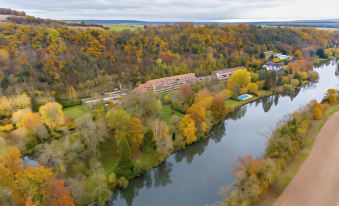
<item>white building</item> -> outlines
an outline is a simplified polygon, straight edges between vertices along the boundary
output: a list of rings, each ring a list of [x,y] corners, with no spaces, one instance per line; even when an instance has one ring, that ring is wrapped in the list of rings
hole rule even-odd
[[[278,71],[282,70],[283,66],[282,64],[272,62],[268,62],[266,63],[261,67],[267,70],[268,71]]]
[[[287,61],[293,59],[288,55],[278,54],[274,54],[274,57],[279,59],[281,61]]]
[[[212,75],[216,78],[220,80],[228,79],[234,71],[235,71],[239,69],[243,69],[243,67],[234,67],[236,68],[231,68],[220,70],[213,72],[214,73]]]

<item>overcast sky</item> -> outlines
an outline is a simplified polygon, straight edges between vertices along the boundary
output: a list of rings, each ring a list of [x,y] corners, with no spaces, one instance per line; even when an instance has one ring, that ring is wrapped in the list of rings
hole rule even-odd
[[[131,20],[179,21],[208,21],[236,19],[256,20],[259,19],[319,19],[339,19],[339,0],[0,0],[0,7],[4,7],[19,10],[23,10],[29,15],[45,18],[58,19],[108,19]]]

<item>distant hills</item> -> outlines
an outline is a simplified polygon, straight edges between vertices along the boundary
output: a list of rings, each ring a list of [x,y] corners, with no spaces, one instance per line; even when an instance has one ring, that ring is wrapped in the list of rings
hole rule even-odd
[[[330,28],[339,28],[339,19],[332,19],[328,20],[309,20],[287,21],[272,21],[268,22],[264,21],[252,22],[200,22],[188,22],[186,23],[191,23],[199,25],[214,24],[249,24],[253,25],[272,26],[282,26],[303,27],[307,27]],[[118,24],[145,25],[162,25],[167,24],[184,23],[186,22],[164,21],[148,21],[128,20],[66,20],[66,22],[78,22],[76,23],[82,22],[86,24],[99,24],[103,25]]]

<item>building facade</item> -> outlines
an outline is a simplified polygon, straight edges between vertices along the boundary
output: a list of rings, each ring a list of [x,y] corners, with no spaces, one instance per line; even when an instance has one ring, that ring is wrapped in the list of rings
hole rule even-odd
[[[216,79],[221,80],[228,79],[234,71],[238,70],[239,69],[244,69],[244,67],[234,67],[236,68],[231,68],[220,70],[218,70],[212,73],[214,74],[212,74]]]
[[[143,92],[151,91],[154,93],[159,93],[179,88],[183,85],[186,84],[194,84],[197,82],[197,78],[195,74],[194,73],[190,73],[188,74],[178,75],[174,76],[157,79],[150,80],[143,84],[139,84],[135,89],[136,91]]]

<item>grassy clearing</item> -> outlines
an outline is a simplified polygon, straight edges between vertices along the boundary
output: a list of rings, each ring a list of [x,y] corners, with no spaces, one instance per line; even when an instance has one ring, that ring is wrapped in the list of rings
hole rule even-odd
[[[140,168],[150,168],[158,166],[160,162],[158,156],[159,158],[159,156],[158,152],[154,151],[155,152],[142,153],[137,157],[139,158],[135,159],[135,163],[142,167]]]
[[[272,186],[272,190],[269,193],[263,200],[261,205],[271,205],[273,204],[275,200],[283,191],[286,188],[297,172],[302,164],[308,156],[311,150],[316,137],[320,130],[326,122],[331,115],[338,111],[339,111],[339,105],[334,105],[336,106],[331,107],[325,112],[324,116],[321,120],[315,121],[308,132],[307,139],[306,137],[305,144],[305,148],[297,154],[293,162],[288,165],[284,170],[284,171],[278,178],[277,183]]]
[[[114,145],[115,145],[112,137],[108,141],[101,145],[99,150],[101,151],[100,159],[103,167],[106,171],[108,174],[115,170],[119,160],[119,157],[117,153],[115,152],[117,151]]]
[[[142,30],[144,29],[144,25],[132,25],[122,24],[119,24],[115,25],[110,25],[108,26],[111,31],[117,31],[117,32],[125,30],[134,31],[138,30]]]
[[[119,160],[119,153],[117,153],[118,149],[115,146],[115,144],[112,138],[100,146],[100,152],[101,152],[100,156],[100,160],[104,169],[105,169],[106,173],[109,174],[112,172],[114,172],[118,164]],[[153,152],[141,153],[137,154],[135,158],[134,157],[135,164],[139,165],[142,168],[150,168],[158,166],[160,162],[158,158],[159,157],[159,153],[155,151]]]
[[[170,105],[165,105],[164,107],[163,105],[163,110],[161,115],[161,119],[166,120],[164,121],[169,122],[173,114],[173,111]]]
[[[273,94],[273,91],[271,90],[266,91],[268,90],[258,90],[260,91],[256,91],[255,94],[260,97],[262,97],[269,96]]]
[[[164,105],[163,108],[163,110],[161,114],[161,119],[167,122],[169,122],[173,116],[174,115],[176,115],[180,117],[184,115],[183,114],[175,110],[174,111],[170,105]]]
[[[66,116],[73,119],[77,119],[77,118],[82,116],[88,111],[86,107],[87,106],[81,105],[77,105],[79,106],[69,107],[64,109],[64,112]]]
[[[226,107],[228,111],[232,111],[236,109],[237,108],[254,101],[260,98],[256,96],[254,96],[250,98],[243,101],[238,100],[230,99],[225,100]]]

